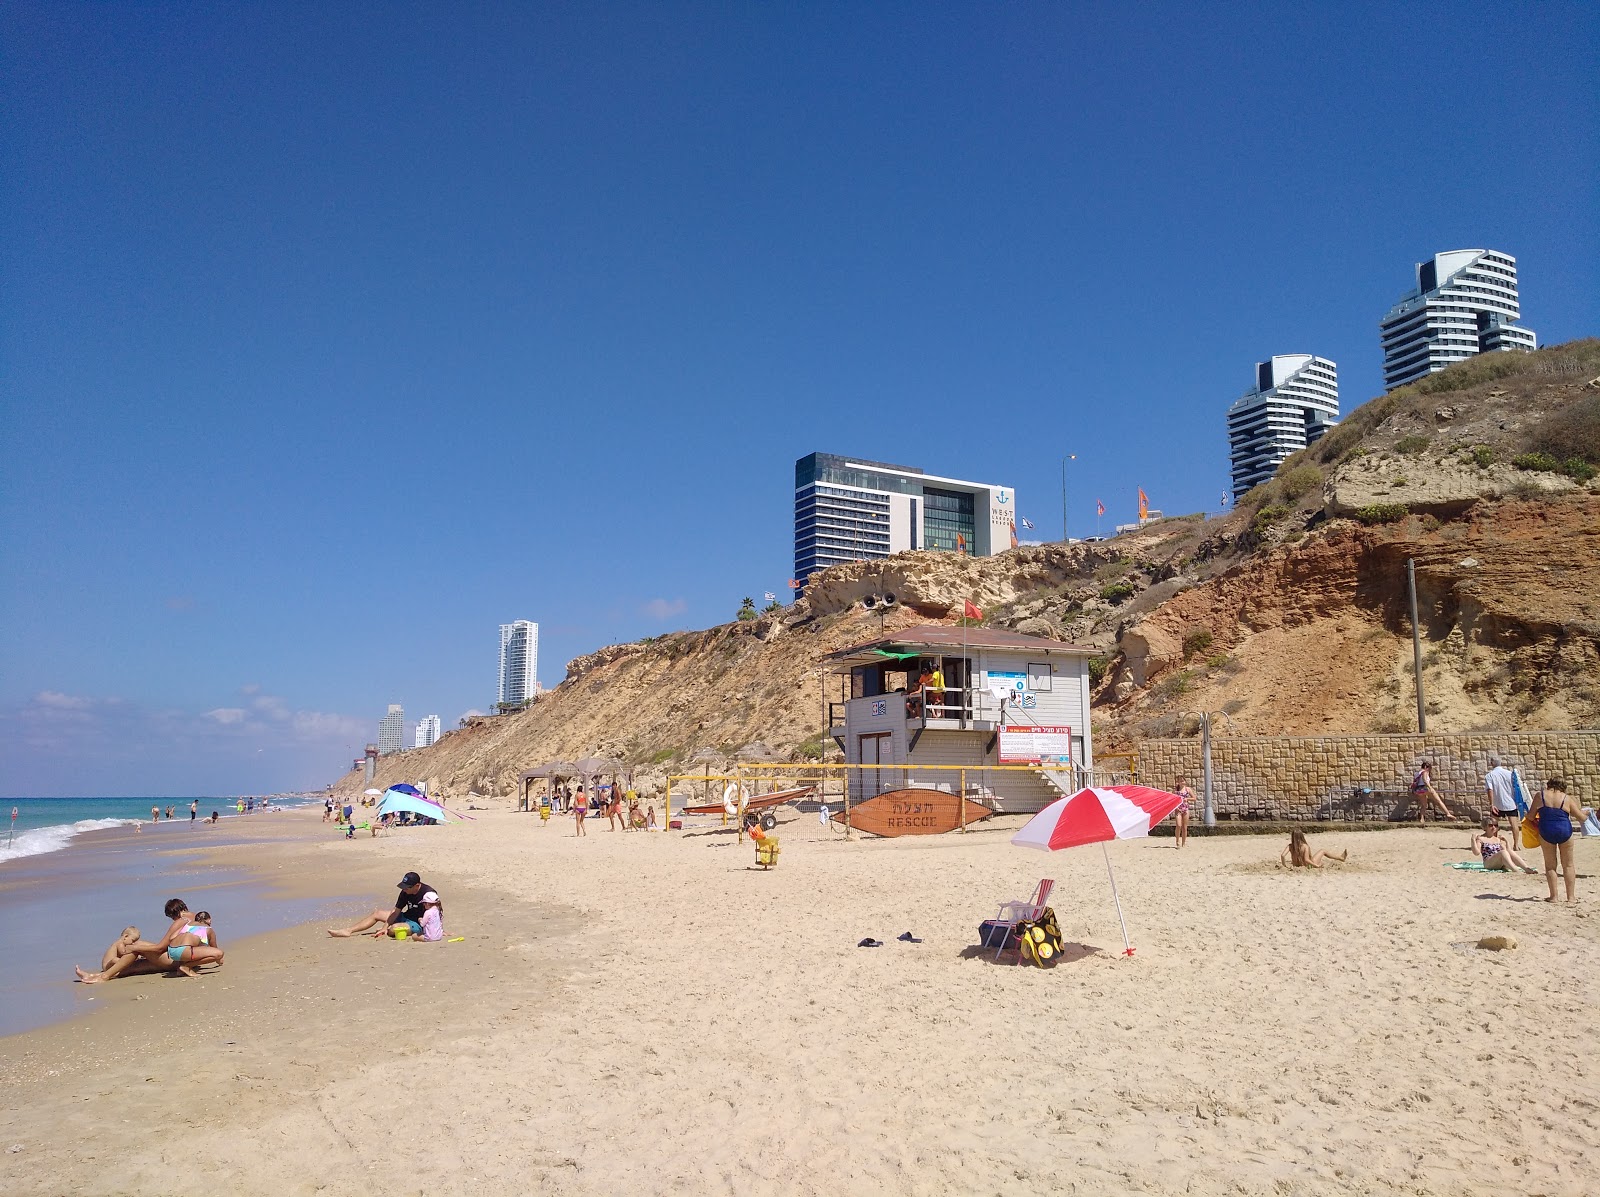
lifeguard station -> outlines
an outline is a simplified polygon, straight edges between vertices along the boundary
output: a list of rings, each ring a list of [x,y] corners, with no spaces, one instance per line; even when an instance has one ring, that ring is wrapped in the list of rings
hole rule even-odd
[[[916,787],[956,793],[963,773],[947,768],[919,770],[919,766],[965,766],[965,794],[1000,813],[1032,813],[1085,784],[1093,767],[1088,662],[1096,650],[997,629],[926,625],[836,652],[827,660],[834,670],[849,675],[849,698],[828,704],[829,735],[842,747],[847,765],[904,766],[848,770],[851,802],[862,802],[887,791]],[[944,690],[917,693],[919,670],[925,662],[942,672]]]

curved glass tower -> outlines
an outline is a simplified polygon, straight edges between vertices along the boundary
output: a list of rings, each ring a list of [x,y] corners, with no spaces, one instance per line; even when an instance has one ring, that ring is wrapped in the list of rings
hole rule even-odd
[[[1415,264],[1417,284],[1380,321],[1386,387],[1391,390],[1482,352],[1536,349],[1536,333],[1517,324],[1520,311],[1515,257],[1496,251],[1480,249],[1466,249],[1437,253],[1431,261]]]
[[[1339,401],[1336,364],[1330,360],[1307,354],[1278,355],[1256,366],[1257,386],[1234,402],[1227,415],[1231,454],[1233,493],[1237,496],[1272,477],[1280,463],[1293,453],[1316,441],[1339,420]]]

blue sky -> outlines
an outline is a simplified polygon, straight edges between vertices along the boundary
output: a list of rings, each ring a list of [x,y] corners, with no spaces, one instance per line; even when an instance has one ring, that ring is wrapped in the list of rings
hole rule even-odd
[[[569,658],[609,642],[730,619],[743,596],[784,591],[791,571],[792,461],[816,449],[1013,486],[1042,537],[1061,533],[1060,456],[1072,452],[1071,531],[1131,516],[1140,484],[1168,514],[1216,507],[1227,478],[1223,415],[1263,356],[1304,350],[1336,359],[1347,409],[1380,390],[1377,319],[1412,282],[1412,262],[1442,249],[1486,245],[1518,256],[1526,322],[1548,343],[1600,332],[1600,105],[1590,72],[1600,28],[1592,5],[1213,6],[1011,4],[9,5],[0,10],[1,395],[5,432],[0,789],[9,794],[261,791],[329,782],[370,737],[388,701],[454,721],[494,700],[497,624],[520,617],[541,622],[541,681],[556,684]]]

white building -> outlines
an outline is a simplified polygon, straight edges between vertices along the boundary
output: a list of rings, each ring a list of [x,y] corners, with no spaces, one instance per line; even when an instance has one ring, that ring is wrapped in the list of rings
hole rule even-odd
[[[1016,500],[1014,489],[929,475],[918,469],[815,452],[795,462],[794,578],[803,586],[811,574],[835,564],[880,558],[911,549],[940,549],[987,557],[1012,547],[1016,523]]]
[[[402,747],[404,720],[403,708],[401,704],[389,704],[387,713],[380,722],[378,738],[378,752],[385,755],[400,751]]]
[[[1518,350],[1530,351],[1538,347],[1534,331],[1515,324],[1520,318],[1516,262],[1510,255],[1480,248],[1440,252],[1429,261],[1415,264],[1417,286],[1400,299],[1380,322],[1386,388],[1391,390],[1482,352]]]
[[[429,714],[419,721],[415,729],[414,748],[426,748],[437,742],[441,733],[441,724],[440,717],[436,714]]]
[[[887,791],[913,787],[959,792],[963,780],[968,794],[1001,813],[1031,813],[1094,781],[1088,662],[1097,650],[986,627],[962,628],[934,625],[917,627],[833,653],[827,665],[849,673],[849,699],[829,705],[829,735],[842,747],[846,763],[870,768],[847,771],[851,800],[858,803]],[[921,662],[939,668],[945,681],[941,701],[932,697],[918,710],[906,703]],[[1014,766],[1003,771],[986,768],[994,765]],[[948,766],[966,767],[964,775]]]
[[[524,619],[500,626],[500,640],[498,704],[510,706],[519,705],[532,699],[538,691],[537,676],[538,624]]]
[[[1340,419],[1337,368],[1333,361],[1307,354],[1278,355],[1256,365],[1256,386],[1230,405],[1227,416],[1231,455],[1232,490],[1236,497],[1272,477],[1285,458],[1316,441]]]

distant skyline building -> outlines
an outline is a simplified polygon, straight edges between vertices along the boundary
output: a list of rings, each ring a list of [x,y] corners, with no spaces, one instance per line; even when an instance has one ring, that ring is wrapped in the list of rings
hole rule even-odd
[[[538,623],[526,620],[520,620],[500,626],[499,682],[497,704],[519,705],[532,699],[537,693]]]
[[[988,556],[1012,547],[1016,521],[1016,497],[1012,488],[929,475],[919,469],[814,452],[797,460],[795,467],[794,579],[803,587],[810,575],[835,564],[883,558],[898,552],[916,549],[964,550],[973,556]]]
[[[1256,365],[1256,386],[1232,404],[1226,413],[1231,456],[1232,493],[1236,497],[1272,477],[1281,463],[1291,454],[1312,444],[1338,422],[1340,412],[1336,364],[1331,360],[1307,354],[1278,355]]]
[[[402,746],[404,719],[402,704],[389,704],[387,713],[379,723],[378,750],[380,754],[385,755],[400,751]]]
[[[1416,285],[1379,321],[1386,389],[1391,390],[1483,352],[1536,349],[1536,333],[1519,325],[1520,309],[1515,257],[1494,250],[1464,249],[1438,253],[1429,261],[1415,264]]]
[[[429,714],[419,721],[415,729],[414,740],[414,748],[426,748],[438,741],[441,733],[441,724],[440,717],[436,714]]]

